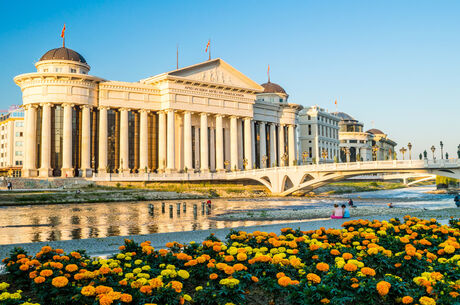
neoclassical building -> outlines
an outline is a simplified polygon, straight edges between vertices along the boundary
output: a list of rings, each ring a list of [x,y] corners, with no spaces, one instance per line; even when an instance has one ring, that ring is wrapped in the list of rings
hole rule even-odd
[[[25,112],[25,155],[23,169],[23,177],[79,176],[88,177],[97,172],[99,176],[113,171],[125,176],[134,173],[156,172],[163,173],[238,170],[295,164],[298,158],[296,150],[296,132],[297,116],[302,106],[288,102],[288,94],[279,86],[270,82],[259,85],[221,59],[215,59],[134,82],[110,81],[89,74],[90,67],[82,55],[68,48],[63,47],[47,51],[35,65],[37,72],[19,75],[14,78],[15,83],[21,87]]]
[[[367,131],[363,130],[364,125],[353,117],[343,112],[335,112],[333,114],[340,118],[339,127],[340,155],[340,161],[343,162],[369,161],[376,160],[390,160],[394,159],[394,153],[397,143],[391,140],[388,136],[378,129],[371,129]]]

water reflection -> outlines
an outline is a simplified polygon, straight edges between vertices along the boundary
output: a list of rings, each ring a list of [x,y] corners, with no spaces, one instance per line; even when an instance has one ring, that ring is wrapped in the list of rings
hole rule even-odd
[[[213,200],[211,209],[207,211],[206,205],[199,200],[172,201],[132,202],[106,203],[94,203],[9,207],[0,207],[0,244],[4,244],[103,237],[185,231],[276,223],[286,222],[284,221],[217,221],[210,218],[211,216],[237,210],[300,208],[311,208],[328,206],[334,203],[343,203],[345,199],[340,197],[328,198],[263,198],[241,199],[223,199]],[[360,205],[379,204],[386,204],[389,197],[395,203],[400,193],[408,192],[395,190],[391,192],[385,191],[380,201],[375,199],[378,192],[373,193],[374,199],[357,199]],[[439,205],[446,204],[452,204],[442,197],[427,195],[429,198],[419,192],[419,201],[403,201],[399,204],[410,205],[414,202],[415,205],[424,207],[428,204],[437,200]]]

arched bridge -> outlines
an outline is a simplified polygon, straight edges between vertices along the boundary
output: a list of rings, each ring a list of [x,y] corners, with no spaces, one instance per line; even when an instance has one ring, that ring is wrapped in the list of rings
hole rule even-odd
[[[216,173],[185,173],[163,174],[113,174],[101,176],[96,175],[91,178],[95,181],[148,181],[167,182],[178,181],[247,180],[254,180],[266,186],[272,194],[280,196],[287,196],[297,191],[309,191],[327,184],[343,180],[354,176],[378,173],[417,173],[443,176],[458,179],[460,179],[460,159],[452,159],[448,160],[399,160],[341,163],[333,163],[270,168],[240,171]]]

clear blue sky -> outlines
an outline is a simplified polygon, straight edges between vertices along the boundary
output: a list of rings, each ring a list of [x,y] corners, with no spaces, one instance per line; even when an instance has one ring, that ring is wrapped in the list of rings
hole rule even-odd
[[[417,154],[442,140],[451,156],[455,155],[460,137],[460,1],[206,1],[61,1],[0,1],[0,108],[21,103],[21,92],[12,80],[15,75],[35,71],[34,64],[46,50],[61,46],[60,34],[63,23],[67,23],[66,46],[80,52],[92,67],[91,74],[112,80],[134,81],[175,68],[176,44],[180,44],[180,66],[193,64],[207,59],[204,49],[207,39],[212,38],[212,57],[220,57],[257,82],[265,83],[267,66],[271,66],[271,80],[283,86],[290,95],[290,101],[306,106],[316,104],[331,110],[336,109],[333,102],[337,97],[339,109],[362,121],[367,129],[374,127],[382,130],[399,143],[397,149],[411,141]]]

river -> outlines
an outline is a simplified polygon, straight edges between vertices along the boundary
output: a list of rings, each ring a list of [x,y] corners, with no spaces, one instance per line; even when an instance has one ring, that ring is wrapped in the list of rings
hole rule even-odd
[[[327,206],[337,203],[343,203],[352,197],[357,206],[385,205],[391,202],[397,207],[411,207],[431,209],[453,207],[452,195],[438,195],[424,193],[435,188],[429,187],[414,187],[414,188],[358,193],[325,197],[307,198],[264,198],[213,199],[210,211],[203,207],[202,200],[186,200],[139,202],[89,203],[51,205],[27,206],[9,206],[0,208],[0,245],[43,241],[64,240],[145,234],[186,231],[280,223],[288,221],[220,221],[209,218],[215,215],[242,210],[251,214],[251,210],[272,209],[308,209]],[[153,213],[149,213],[149,205],[153,205]],[[162,202],[166,203],[165,208],[162,212]],[[177,209],[177,203],[180,203],[180,210]]]

